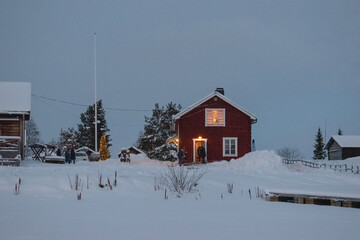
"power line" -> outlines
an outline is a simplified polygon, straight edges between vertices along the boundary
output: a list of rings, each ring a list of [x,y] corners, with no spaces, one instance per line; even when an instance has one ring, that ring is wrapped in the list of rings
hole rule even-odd
[[[61,100],[56,99],[43,96],[42,96],[32,93],[32,96],[37,97],[39,98],[48,100],[65,104],[73,105],[75,106],[88,107],[89,105],[77,103]],[[153,110],[140,109],[122,108],[115,108],[105,107],[103,108],[107,110],[118,111],[126,111],[131,112],[129,111],[136,112],[149,112]]]

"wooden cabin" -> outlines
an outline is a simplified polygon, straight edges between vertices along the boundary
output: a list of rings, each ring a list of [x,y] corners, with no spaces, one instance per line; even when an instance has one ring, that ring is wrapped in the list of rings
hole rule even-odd
[[[239,158],[247,153],[251,152],[252,132],[251,128],[253,124],[257,122],[257,117],[225,97],[223,88],[218,88],[212,93],[185,109],[173,117],[174,123],[174,129],[177,134],[177,136],[169,141],[177,143],[178,147],[184,149],[185,154],[184,163],[192,163],[200,161],[197,151],[200,145],[204,147],[206,155],[205,160],[209,162],[234,159]]]
[[[24,159],[25,133],[25,121],[30,120],[31,104],[31,83],[23,82],[0,82],[0,157],[0,165],[19,165],[20,159]],[[7,163],[19,161],[18,163],[12,164]]]
[[[328,160],[343,160],[348,158],[360,156],[360,136],[338,135],[334,135],[336,136],[332,136],[326,145],[325,148],[328,152]]]

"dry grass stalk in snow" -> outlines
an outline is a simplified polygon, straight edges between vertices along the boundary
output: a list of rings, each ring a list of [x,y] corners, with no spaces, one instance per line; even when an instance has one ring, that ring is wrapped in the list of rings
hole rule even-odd
[[[19,178],[18,183],[15,184],[14,194],[17,195],[19,195],[20,192],[21,178]]]
[[[228,193],[232,194],[233,192],[233,184],[228,183],[227,186]]]
[[[117,185],[117,171],[115,171],[115,176],[113,186],[116,187]]]

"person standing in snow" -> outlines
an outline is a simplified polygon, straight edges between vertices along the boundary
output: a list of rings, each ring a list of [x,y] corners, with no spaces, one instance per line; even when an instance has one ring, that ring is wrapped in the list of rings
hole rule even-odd
[[[57,157],[58,156],[61,156],[61,151],[59,147],[56,152]]]
[[[201,144],[197,150],[197,151],[199,158],[199,162],[203,163],[204,165],[205,163],[205,158],[206,154],[205,149]],[[202,162],[201,160],[202,158]]]
[[[73,147],[71,147],[70,158],[71,159],[70,164],[72,160],[74,165],[75,164],[76,156],[75,152]]]
[[[183,149],[181,148],[178,153],[177,155],[178,157],[179,162],[179,166],[181,166],[183,161],[184,153]]]
[[[65,153],[65,163],[69,163],[69,165],[71,161],[71,157],[69,148],[66,148]]]

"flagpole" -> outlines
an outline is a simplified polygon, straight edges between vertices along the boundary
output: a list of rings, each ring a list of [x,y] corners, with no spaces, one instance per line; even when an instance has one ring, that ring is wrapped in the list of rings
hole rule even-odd
[[[96,70],[96,33],[94,33],[94,72],[95,90],[95,120],[94,125],[95,123],[95,152],[99,151],[98,150],[97,137],[97,87]]]

